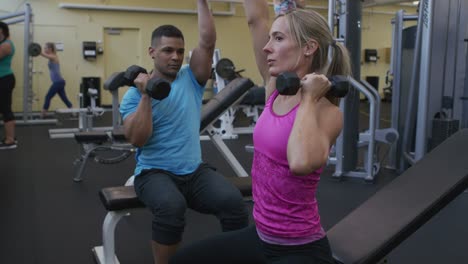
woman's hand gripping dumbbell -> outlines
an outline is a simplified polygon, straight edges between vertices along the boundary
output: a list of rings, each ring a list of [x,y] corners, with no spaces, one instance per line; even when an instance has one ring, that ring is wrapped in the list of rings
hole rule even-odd
[[[319,98],[323,96],[327,93],[329,93],[335,97],[340,98],[346,96],[349,89],[349,82],[347,76],[338,75],[332,76],[329,78],[327,78],[323,75],[313,73],[305,76],[301,81],[295,72],[285,72],[278,75],[276,81],[276,88],[281,95],[295,95],[301,86],[306,82],[310,82],[312,86],[316,87],[320,87],[323,89],[315,89],[316,97]],[[330,87],[328,88],[324,81],[330,81]]]
[[[160,78],[156,77],[150,78],[145,69],[141,67],[136,65],[131,65],[125,72],[123,77],[124,79],[124,84],[128,86],[135,85],[142,93],[146,93],[154,99],[161,100],[165,98],[169,95],[171,89],[171,85],[167,80]]]

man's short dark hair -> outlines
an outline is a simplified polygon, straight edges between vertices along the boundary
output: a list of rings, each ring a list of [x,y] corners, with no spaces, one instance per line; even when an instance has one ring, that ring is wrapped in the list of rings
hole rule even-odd
[[[2,29],[3,35],[6,37],[4,38],[8,38],[10,36],[9,32],[9,28],[7,24],[1,21],[0,22],[0,28]]]
[[[176,27],[172,25],[162,25],[155,29],[152,34],[151,40],[151,44],[155,46],[156,41],[162,37],[172,37],[184,39],[182,32]]]

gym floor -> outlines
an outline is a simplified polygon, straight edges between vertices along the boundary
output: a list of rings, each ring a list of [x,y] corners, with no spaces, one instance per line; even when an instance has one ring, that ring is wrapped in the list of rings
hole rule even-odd
[[[17,126],[18,149],[0,152],[1,183],[2,189],[0,196],[1,219],[0,226],[0,263],[29,264],[50,264],[61,263],[74,264],[95,263],[91,251],[94,246],[102,244],[101,232],[102,224],[106,211],[99,200],[98,192],[102,187],[122,185],[133,172],[135,158],[131,157],[119,164],[105,165],[89,162],[84,172],[83,182],[75,183],[72,178],[76,172],[73,162],[78,156],[79,147],[73,139],[49,139],[48,130],[57,126]],[[387,259],[391,263],[405,264],[410,263],[468,263],[468,253],[466,240],[468,236],[468,194],[463,193],[420,229],[392,252]],[[327,230],[378,190],[398,175],[383,168],[373,184],[367,184],[358,179],[346,179],[338,182],[330,177],[334,167],[330,166],[323,174],[317,195],[319,201],[323,226]],[[116,252],[121,263],[152,263],[150,246],[151,228],[151,214],[145,210],[137,210],[129,217],[122,219],[116,229]],[[183,242],[191,242],[221,231],[218,222],[213,216],[204,215],[188,210],[187,215],[187,224]],[[201,141],[204,160],[217,167],[220,172],[227,176],[234,176],[233,171],[210,141]],[[252,153],[245,152],[244,146],[251,143],[251,135],[242,135],[238,139],[225,141],[247,171],[251,169]],[[384,103],[382,109],[382,127],[388,126],[389,104]],[[111,120],[104,116],[102,120],[97,120],[95,126],[108,126]],[[362,102],[361,118],[365,123],[366,116],[365,111],[366,103]],[[69,127],[76,127],[76,121],[69,121]],[[250,211],[253,205],[247,204]],[[425,183],[421,181],[422,191]]]

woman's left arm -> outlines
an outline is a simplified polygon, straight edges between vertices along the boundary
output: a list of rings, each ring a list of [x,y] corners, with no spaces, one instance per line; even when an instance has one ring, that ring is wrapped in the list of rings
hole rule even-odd
[[[316,75],[310,78],[306,81],[303,80],[302,96],[291,133],[288,140],[287,152],[287,156],[290,169],[295,175],[307,175],[324,166],[327,162],[330,149],[341,132],[343,125],[343,116],[339,108],[331,103],[324,96],[329,89],[330,84],[325,76]],[[307,89],[311,87],[315,87],[312,89]],[[315,78],[313,81],[308,80]]]

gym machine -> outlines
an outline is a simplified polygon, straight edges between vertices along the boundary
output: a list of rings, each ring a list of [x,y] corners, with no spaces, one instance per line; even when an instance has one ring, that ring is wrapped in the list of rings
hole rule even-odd
[[[332,149],[328,160],[328,164],[335,165],[334,178],[348,177],[361,178],[368,182],[372,182],[375,178],[381,168],[380,161],[377,157],[376,152],[376,147],[377,143],[392,144],[398,140],[398,132],[394,129],[380,129],[379,125],[380,115],[380,105],[381,99],[379,94],[374,87],[365,81],[360,81],[360,43],[361,39],[360,24],[362,8],[360,1],[352,1],[340,0],[336,1],[330,0],[329,7],[328,19],[331,32],[335,32],[335,26],[339,29],[336,33],[336,40],[343,43],[349,49],[351,56],[351,63],[354,75],[349,77],[349,81],[351,85],[350,91],[346,97],[340,101],[340,108],[344,115],[344,125],[343,130]],[[369,127],[366,131],[359,133],[359,93],[362,93],[369,100]],[[358,167],[358,154],[363,154],[363,165]]]
[[[356,167],[355,169],[346,171],[343,169],[344,159],[341,135],[337,140],[337,142],[332,150],[327,163],[335,165],[335,170],[333,177],[339,178],[344,176],[351,177],[362,178],[368,182],[372,182],[380,170],[381,166],[376,150],[377,143],[384,144],[393,144],[397,141],[399,136],[397,131],[392,128],[380,128],[380,117],[379,119],[381,97],[374,87],[364,80],[358,81],[350,77],[349,81],[352,87],[362,93],[369,100],[369,127],[366,131],[359,133],[359,137],[357,143],[356,149],[363,149],[363,167]],[[342,107],[343,103],[339,105]]]
[[[408,15],[401,11],[397,12],[393,22],[393,39],[391,68],[393,76],[392,111],[392,128],[397,129],[401,137],[401,141],[391,149],[389,166],[401,173],[460,128],[465,128],[468,108],[466,97],[468,90],[466,83],[467,61],[459,58],[466,58],[466,52],[468,0],[452,0],[443,2],[430,0],[420,1],[419,15]],[[404,21],[417,21],[417,26],[404,28]]]
[[[260,87],[253,87],[245,97],[237,104],[233,106],[220,117],[217,123],[206,130],[210,134],[216,134],[221,135],[223,139],[236,139],[239,134],[252,134],[254,126],[260,114],[264,107],[264,88]],[[217,93],[221,91],[226,85],[226,84],[238,77],[242,77],[239,74],[245,70],[236,70],[233,62],[229,59],[225,58],[221,58],[220,50],[216,49],[213,56],[213,65],[215,76],[215,83],[214,92]],[[252,120],[251,125],[244,127],[235,127],[234,124],[236,116],[241,110],[247,118],[251,118]],[[209,138],[203,135],[201,137],[202,140],[208,140]]]
[[[93,119],[99,116],[103,115],[106,110],[103,108],[96,106],[96,101],[98,97],[98,93],[97,89],[87,89],[87,95],[90,99],[90,105],[85,108],[78,108],[66,109],[68,108],[61,109],[57,109],[56,112],[59,116],[64,115],[72,115],[76,114],[78,117],[78,128],[63,128],[49,129],[49,138],[53,139],[66,138],[73,138],[75,133],[85,131],[108,131],[112,130],[112,127],[94,127]]]

